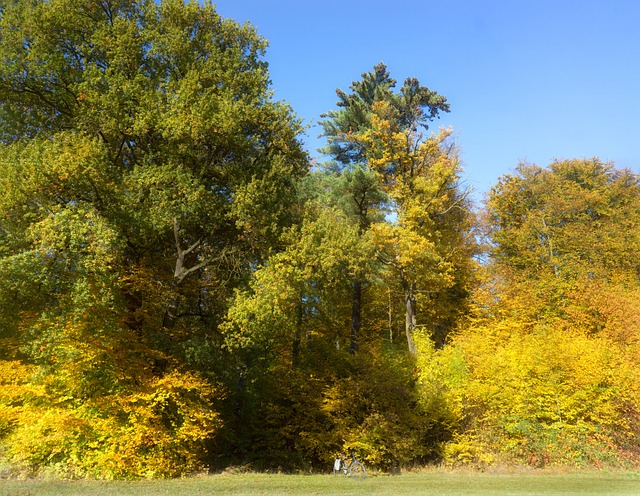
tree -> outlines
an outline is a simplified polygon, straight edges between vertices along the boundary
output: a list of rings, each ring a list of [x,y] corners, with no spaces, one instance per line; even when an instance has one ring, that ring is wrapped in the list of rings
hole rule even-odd
[[[364,241],[372,224],[383,219],[384,213],[384,205],[387,201],[387,197],[380,187],[379,178],[374,172],[362,166],[354,166],[349,169],[340,170],[330,164],[325,170],[310,176],[320,183],[319,190],[325,193],[317,195],[321,201],[338,208],[346,215],[346,221],[356,226],[359,237]],[[351,354],[355,354],[361,332],[363,299],[363,293],[369,286],[369,280],[375,272],[375,268],[367,263],[353,273],[352,292],[351,339],[350,350]]]
[[[327,137],[328,145],[321,151],[335,160],[328,168],[329,174],[341,177],[333,190],[338,196],[333,200],[354,217],[362,234],[368,229],[372,222],[371,218],[381,206],[384,201],[384,195],[381,190],[376,176],[371,174],[366,165],[365,151],[361,142],[353,138],[370,126],[371,107],[375,101],[388,97],[396,82],[391,78],[384,64],[378,64],[372,72],[362,74],[362,81],[352,83],[350,95],[339,88],[336,92],[339,99],[337,105],[340,109],[327,112],[322,117],[323,136]],[[353,282],[352,307],[352,339],[351,352],[355,353],[357,346],[357,339],[361,332],[362,316],[362,290],[366,282],[363,278],[363,274],[357,274]]]
[[[385,103],[374,104],[375,113],[372,119],[372,128],[360,138],[367,144],[370,166],[383,177],[385,188],[392,200],[397,222],[376,224],[375,229],[382,260],[394,272],[401,287],[405,311],[405,332],[410,353],[416,353],[412,335],[417,326],[417,303],[420,298],[432,310],[430,335],[441,344],[453,322],[447,322],[447,306],[461,308],[468,292],[475,244],[471,236],[472,222],[467,192],[460,188],[460,171],[455,149],[448,141],[450,132],[444,131],[426,138],[419,130],[420,113],[413,120],[405,119],[410,125],[406,128],[399,127],[395,112]],[[412,93],[407,89],[402,92],[406,98]]]
[[[369,196],[357,195],[347,197],[352,204],[359,206],[360,210],[356,209],[363,231],[370,228],[374,222],[367,217],[372,210],[380,212],[386,195],[386,211],[410,224],[409,216],[420,216],[421,229],[427,217],[441,216],[440,228],[452,221],[456,222],[455,230],[460,234],[456,242],[452,237],[447,241],[462,246],[469,241],[462,232],[470,227],[464,214],[453,217],[453,213],[465,212],[467,204],[464,193],[458,190],[458,165],[450,146],[447,152],[444,135],[428,141],[424,133],[429,124],[440,112],[449,112],[449,105],[444,97],[419,84],[415,78],[408,78],[397,93],[393,92],[396,82],[390,76],[384,64],[378,64],[372,72],[363,74],[361,81],[352,83],[350,94],[338,89],[338,109],[324,114],[323,129],[329,143],[323,151],[336,160],[335,170],[344,171],[365,170],[374,174],[367,182]],[[415,352],[411,336],[416,325],[416,282],[404,277],[408,270],[395,264],[400,276],[405,305],[407,341],[411,352]],[[400,235],[398,227],[376,222],[377,232],[387,231],[389,235],[379,237],[384,250],[395,243],[389,240]],[[353,307],[354,323],[359,322],[362,283],[357,280],[354,284]],[[423,256],[426,264],[427,253],[433,253],[432,245],[424,238],[429,247],[415,245],[412,256]],[[448,172],[443,171],[448,167],[435,167],[431,170],[432,165],[449,153]],[[438,271],[437,262],[431,259],[430,271]],[[395,256],[383,256],[384,261],[390,266]],[[404,230],[403,242],[409,243],[409,230]],[[424,226],[423,230],[436,227],[432,223]],[[470,254],[468,248],[459,261]],[[445,196],[451,200],[445,206]],[[362,185],[355,190],[364,190]],[[395,235],[388,232],[395,229]],[[427,277],[424,271],[420,277]]]
[[[430,364],[422,365],[423,388],[441,392],[457,418],[458,432],[443,452],[451,462],[491,463],[511,458],[540,467],[548,464],[595,465],[638,464],[638,375],[639,337],[638,274],[639,177],[630,171],[618,169],[597,159],[578,159],[552,163],[548,168],[521,163],[512,174],[502,177],[489,194],[486,212],[490,254],[484,267],[485,281],[474,293],[475,308],[447,348],[431,356]]]
[[[101,1],[57,0],[43,2],[19,1],[2,4],[0,15],[0,140],[3,147],[0,210],[0,280],[6,283],[0,293],[3,336],[12,343],[10,357],[27,360],[43,368],[44,377],[57,378],[54,393],[67,399],[69,388],[77,386],[72,402],[95,406],[96,415],[112,415],[95,403],[106,393],[130,398],[146,388],[166,387],[163,377],[181,375],[186,383],[214,381],[216,369],[225,369],[218,328],[234,289],[246,283],[256,265],[279,247],[280,233],[294,221],[295,182],[306,173],[307,159],[298,140],[301,127],[288,105],[272,100],[266,63],[262,59],[267,43],[251,28],[220,17],[210,3],[134,0]],[[117,418],[135,418],[132,411]],[[202,436],[212,434],[203,425]],[[213,408],[204,401],[198,408]]]
[[[365,166],[367,159],[364,143],[356,137],[370,128],[374,102],[391,101],[399,126],[404,130],[419,124],[426,127],[427,123],[438,117],[440,112],[449,112],[450,107],[445,97],[420,85],[416,78],[408,78],[398,93],[392,93],[397,83],[390,75],[384,63],[378,63],[371,72],[363,73],[361,81],[353,81],[350,94],[340,89],[336,91],[338,98],[337,106],[341,108],[323,114],[321,124],[323,128],[323,136],[327,137],[328,144],[322,151],[333,158],[343,167],[360,164]]]
[[[333,435],[326,436],[331,429],[331,419],[323,411],[325,388],[349,368],[347,357],[352,357],[353,337],[348,331],[350,318],[349,295],[355,274],[366,273],[374,255],[370,242],[359,234],[359,229],[341,210],[317,202],[307,206],[307,212],[301,225],[293,228],[284,237],[286,248],[272,256],[257,270],[248,290],[238,290],[222,327],[229,347],[234,349],[245,370],[241,386],[237,392],[235,414],[238,424],[233,436],[238,446],[261,446],[247,456],[260,466],[308,467],[326,463],[332,450],[339,449],[340,445]]]
[[[591,293],[597,285],[613,286],[620,285],[631,290],[637,287],[638,261],[635,254],[640,247],[636,229],[640,196],[639,178],[629,170],[619,170],[596,159],[555,162],[545,169],[535,165],[521,164],[513,174],[503,177],[492,190],[487,203],[488,231],[492,243],[491,254],[495,277],[528,301],[527,306],[533,313],[532,317],[566,318],[579,294]]]

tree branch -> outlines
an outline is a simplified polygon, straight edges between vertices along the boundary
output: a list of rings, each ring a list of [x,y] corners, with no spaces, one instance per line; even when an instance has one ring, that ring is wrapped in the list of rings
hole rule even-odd
[[[198,264],[188,269],[184,268],[185,257],[195,250],[200,245],[201,241],[200,239],[184,250],[181,247],[178,223],[175,216],[173,219],[173,226],[177,257],[175,270],[174,273],[174,282],[179,285],[188,275],[207,265],[208,261],[207,259]]]

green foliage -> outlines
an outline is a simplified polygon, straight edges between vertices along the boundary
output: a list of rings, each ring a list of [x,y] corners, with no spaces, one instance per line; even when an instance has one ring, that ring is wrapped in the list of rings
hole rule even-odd
[[[306,173],[307,161],[299,142],[300,124],[287,105],[272,100],[264,54],[266,42],[251,28],[220,17],[212,5],[178,0],[97,2],[56,0],[44,2],[19,1],[3,4],[0,16],[0,131],[2,176],[0,182],[0,333],[2,360],[34,369],[19,387],[42,389],[35,398],[27,395],[14,405],[13,384],[1,389],[3,444],[13,462],[34,471],[50,469],[73,475],[108,477],[174,476],[202,468],[205,448],[220,429],[218,381],[214,376],[224,367],[221,335],[214,332],[235,289],[245,284],[254,266],[269,254],[296,216],[295,182]]]
[[[234,305],[229,309],[227,321],[222,327],[227,336],[230,346],[249,346],[257,340],[272,341],[278,346],[290,347],[295,334],[300,338],[305,333],[321,335],[330,340],[347,338],[336,333],[343,325],[345,316],[338,312],[340,293],[348,294],[349,286],[345,283],[357,273],[366,272],[374,251],[368,240],[358,235],[358,227],[350,223],[346,217],[335,209],[320,208],[308,216],[300,227],[293,229],[286,235],[287,249],[271,257],[266,265],[257,271],[251,290],[237,293]]]
[[[139,0],[107,2],[68,0],[15,0],[0,7],[0,379],[0,450],[4,462],[28,473],[115,478],[169,477],[232,463],[284,470],[326,469],[337,452],[355,450],[370,468],[389,470],[444,458],[449,464],[518,461],[534,465],[630,465],[640,461],[639,324],[640,181],[637,175],[594,159],[557,162],[546,168],[523,164],[492,188],[484,214],[488,259],[477,265],[476,219],[462,182],[457,150],[448,130],[427,134],[428,124],[450,108],[445,98],[409,77],[399,89],[382,63],[338,95],[337,109],[324,114],[322,124],[330,162],[307,175],[308,158],[299,141],[301,124],[287,104],[273,100],[264,54],[266,43],[252,27],[221,18],[210,3]]]
[[[319,206],[308,214],[301,226],[286,234],[287,249],[270,257],[266,265],[258,269],[249,291],[238,292],[221,329],[225,334],[228,348],[237,350],[242,360],[241,388],[236,393],[243,425],[237,435],[239,447],[250,444],[254,451],[245,456],[257,466],[270,468],[321,467],[329,463],[339,442],[331,433],[332,421],[322,409],[325,388],[335,379],[336,369],[343,360],[349,343],[350,285],[345,283],[353,278],[354,274],[367,273],[373,254],[368,238],[359,236],[359,227],[337,209]],[[251,412],[249,405],[259,410]]]
[[[330,417],[334,426],[333,433],[338,446],[344,451],[356,451],[368,467],[386,470],[397,470],[401,467],[436,459],[438,447],[434,439],[446,435],[442,430],[436,412],[420,404],[412,371],[413,362],[406,354],[368,347],[363,351],[368,353],[368,357],[354,361],[338,372],[334,382],[328,386],[324,395],[323,409]]]
[[[390,75],[385,64],[381,63],[375,66],[372,72],[363,73],[361,80],[353,82],[350,87],[351,94],[340,89],[336,90],[339,109],[330,111],[321,116],[326,119],[322,121],[323,135],[327,137],[328,145],[322,151],[344,165],[361,164],[368,162],[367,148],[359,138],[364,133],[371,128],[373,109],[376,103],[385,102],[389,103],[391,108],[390,118],[404,129],[421,126],[426,128],[428,122],[438,117],[440,112],[449,112],[450,107],[445,97],[423,86],[414,78],[408,78],[398,92],[393,92],[397,82]]]

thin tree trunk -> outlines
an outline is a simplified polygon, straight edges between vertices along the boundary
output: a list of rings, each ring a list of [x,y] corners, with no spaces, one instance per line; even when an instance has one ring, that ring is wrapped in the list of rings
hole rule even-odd
[[[177,314],[178,304],[178,300],[177,287],[178,283],[174,280],[170,289],[169,299],[167,305],[163,318],[162,323],[162,328],[170,330],[174,328]]]
[[[131,330],[140,335],[143,323],[143,318],[139,311],[142,307],[143,303],[143,296],[141,291],[137,290],[131,290],[123,293],[126,306],[126,311],[124,323]]]
[[[416,309],[413,284],[405,284],[405,329],[409,351],[412,355],[416,354],[416,347],[413,338],[413,332],[416,326]]]
[[[292,366],[295,367],[299,366],[301,343],[302,330],[303,318],[303,312],[304,312],[302,300],[298,300],[298,309],[296,326],[294,331],[292,345]]]
[[[354,355],[358,348],[358,342],[361,326],[362,295],[362,284],[359,279],[355,279],[353,286],[352,315],[351,337],[350,350],[350,354]]]
[[[388,295],[388,317],[389,333],[389,337],[390,343],[393,343],[394,339],[393,324],[392,301],[392,296],[391,291],[389,288]]]

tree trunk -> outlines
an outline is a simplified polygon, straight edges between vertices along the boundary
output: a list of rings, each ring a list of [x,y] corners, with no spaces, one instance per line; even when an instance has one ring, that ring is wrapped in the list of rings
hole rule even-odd
[[[351,337],[350,350],[350,354],[354,355],[358,348],[358,342],[361,326],[362,295],[362,284],[360,280],[356,279],[353,285],[352,315]]]
[[[388,295],[388,318],[389,334],[389,338],[390,344],[394,342],[393,322],[392,301],[392,296],[391,291],[389,288]]]
[[[142,334],[143,318],[139,311],[142,307],[143,303],[143,295],[141,290],[131,290],[127,290],[123,292],[124,299],[126,306],[126,311],[124,324],[132,331],[138,335]]]
[[[292,365],[294,368],[298,366],[300,360],[301,338],[302,334],[303,314],[304,311],[302,298],[298,302],[298,308],[296,326],[293,334],[292,349]]]
[[[413,355],[417,352],[413,338],[413,332],[416,326],[416,306],[414,294],[414,284],[404,284],[405,294],[405,329],[409,352]]]
[[[169,299],[167,305],[163,318],[162,323],[162,327],[169,330],[174,328],[177,313],[178,305],[177,283],[174,278],[170,291]]]
[[[162,323],[163,328],[168,329],[173,329],[177,318],[178,298],[178,287],[184,280],[187,276],[205,266],[207,262],[203,261],[187,269],[185,266],[186,257],[194,251],[200,244],[200,239],[183,251],[181,247],[177,218],[173,218],[173,225],[176,248],[176,262],[173,281],[171,286],[169,299]]]

